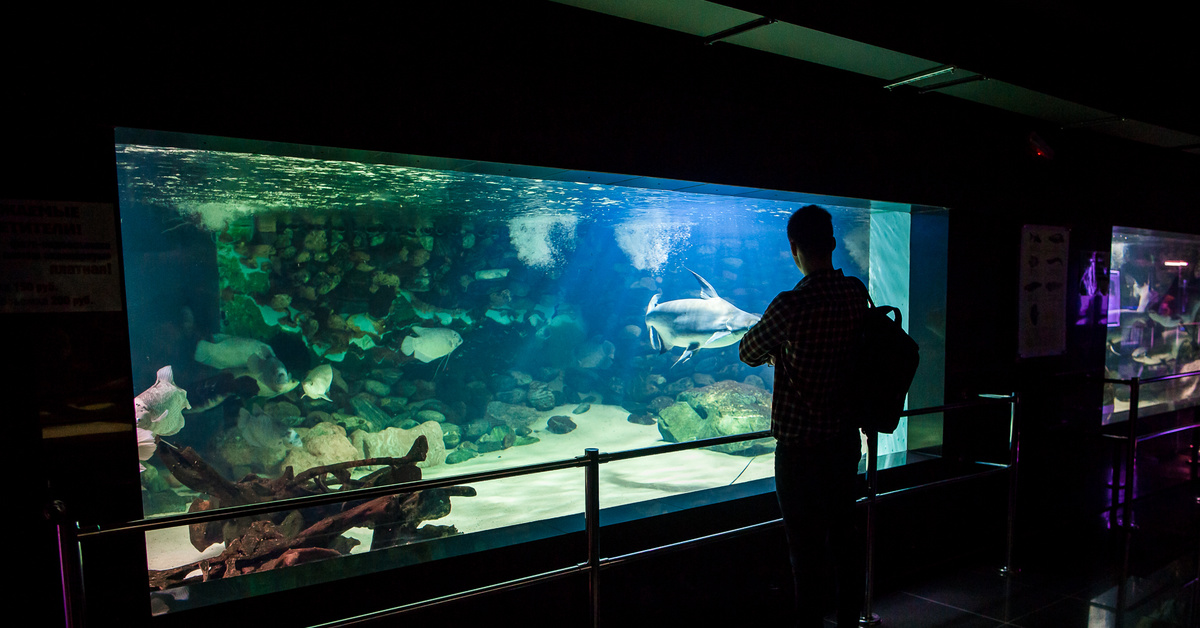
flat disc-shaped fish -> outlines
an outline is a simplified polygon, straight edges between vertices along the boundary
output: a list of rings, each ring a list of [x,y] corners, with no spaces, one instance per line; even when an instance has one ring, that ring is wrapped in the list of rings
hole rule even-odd
[[[331,401],[327,394],[333,380],[333,370],[331,364],[321,364],[310,371],[306,377],[302,385],[303,391],[303,396],[314,399],[322,399]]]
[[[463,341],[461,336],[455,331],[444,328],[428,328],[413,326],[411,330],[416,336],[408,336],[403,339],[401,346],[401,350],[405,355],[412,356],[423,362],[428,363],[447,355],[454,351]]]
[[[260,341],[248,338],[219,334],[213,337],[213,342],[201,340],[197,344],[194,356],[196,361],[218,369],[246,368],[252,356],[267,356],[274,357],[274,353],[270,346]]]

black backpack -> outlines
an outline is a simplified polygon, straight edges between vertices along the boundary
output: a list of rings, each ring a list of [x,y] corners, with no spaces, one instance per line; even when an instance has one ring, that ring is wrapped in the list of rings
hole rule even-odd
[[[865,432],[892,433],[898,426],[905,399],[919,364],[919,345],[903,330],[901,310],[891,306],[875,306],[868,295],[870,306],[865,315],[861,332],[851,353],[842,382],[843,399],[846,405],[845,411]]]

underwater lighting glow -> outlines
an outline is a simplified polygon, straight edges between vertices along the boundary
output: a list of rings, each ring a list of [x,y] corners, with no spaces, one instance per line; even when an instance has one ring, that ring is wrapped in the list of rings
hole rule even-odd
[[[1173,267],[1185,267],[1189,265],[1188,261],[1178,260],[1167,260],[1163,262],[1164,266]]]

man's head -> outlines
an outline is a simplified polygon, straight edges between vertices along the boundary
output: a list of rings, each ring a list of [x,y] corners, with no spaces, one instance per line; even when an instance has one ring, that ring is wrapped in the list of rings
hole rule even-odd
[[[836,245],[833,230],[831,215],[824,209],[814,204],[799,208],[789,219],[787,233],[793,255],[800,270],[806,274],[818,267],[830,266],[832,253]]]

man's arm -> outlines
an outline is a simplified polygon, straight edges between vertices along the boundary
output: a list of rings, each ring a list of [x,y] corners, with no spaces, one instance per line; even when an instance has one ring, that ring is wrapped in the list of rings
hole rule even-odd
[[[787,339],[786,316],[783,315],[780,295],[770,304],[760,321],[751,328],[742,338],[739,345],[739,358],[746,364],[753,367],[769,362],[774,363],[774,358],[781,353],[781,349]]]

